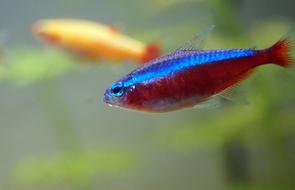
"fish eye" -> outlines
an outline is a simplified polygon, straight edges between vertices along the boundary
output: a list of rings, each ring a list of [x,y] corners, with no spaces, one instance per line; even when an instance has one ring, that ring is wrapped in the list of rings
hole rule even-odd
[[[120,82],[115,84],[111,87],[111,91],[112,95],[117,96],[115,97],[119,97],[122,96],[124,92],[124,88],[122,82],[121,84]]]

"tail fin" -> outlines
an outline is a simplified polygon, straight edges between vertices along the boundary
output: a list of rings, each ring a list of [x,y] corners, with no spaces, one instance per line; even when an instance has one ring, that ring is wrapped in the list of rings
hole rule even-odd
[[[285,38],[278,41],[278,42],[268,49],[269,54],[270,52],[272,62],[283,67],[287,67],[291,66],[292,61],[293,62],[291,54],[291,50],[293,46],[293,41],[288,38]]]
[[[155,43],[150,43],[152,44],[148,44],[146,47],[145,55],[143,56],[142,61],[143,64],[153,59],[157,58],[160,54],[160,49],[159,45]]]

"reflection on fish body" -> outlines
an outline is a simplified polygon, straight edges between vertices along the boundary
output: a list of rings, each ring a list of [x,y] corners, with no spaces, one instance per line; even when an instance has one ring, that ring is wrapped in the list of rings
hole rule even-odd
[[[34,35],[48,43],[59,46],[76,54],[93,60],[102,59],[117,61],[134,61],[140,63],[144,63],[157,57],[159,53],[159,47],[155,44],[151,44],[147,45],[139,41],[122,34],[113,26],[109,26],[89,21],[68,19],[54,19],[50,20],[42,20],[33,25],[33,31]]]
[[[285,67],[289,66],[291,62],[290,54],[291,42],[287,39],[282,39],[271,47],[263,50],[247,49],[206,50],[181,49],[164,56],[156,59],[132,72],[113,84],[105,93],[104,101],[110,105],[141,111],[150,112],[166,112],[195,106],[199,103],[204,102],[228,88],[247,78],[256,67],[262,65],[272,63]]]

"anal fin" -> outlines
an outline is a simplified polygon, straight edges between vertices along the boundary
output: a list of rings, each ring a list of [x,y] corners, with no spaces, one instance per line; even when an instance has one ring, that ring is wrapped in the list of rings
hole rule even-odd
[[[247,99],[244,94],[246,93],[240,88],[239,89],[240,82],[247,78],[248,77],[253,73],[254,69],[252,69],[245,72],[237,77],[235,81],[235,84],[229,87],[220,93],[221,94],[216,95],[222,98],[233,103],[236,103],[240,104],[245,105],[249,103]]]

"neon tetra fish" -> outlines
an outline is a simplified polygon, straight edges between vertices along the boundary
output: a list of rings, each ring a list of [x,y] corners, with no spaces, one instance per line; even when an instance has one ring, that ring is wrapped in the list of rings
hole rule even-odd
[[[284,67],[288,67],[292,62],[290,54],[291,42],[288,38],[280,40],[275,44],[269,48],[261,50],[251,49],[234,49],[212,50],[196,50],[189,48],[182,48],[152,61],[133,71],[121,79],[114,83],[106,91],[104,95],[104,101],[111,106],[121,107],[146,112],[165,112],[192,107],[206,101],[248,77],[256,67],[263,65],[272,63]]]
[[[33,34],[48,43],[59,46],[65,49],[67,49],[84,57],[94,60],[99,59],[103,59],[115,61],[133,61],[141,63],[144,63],[157,57],[159,53],[159,47],[155,44],[146,45],[143,43],[120,33],[114,26],[109,26],[93,22],[81,20],[63,19],[53,19],[51,20],[45,20],[39,21],[33,25]]]

